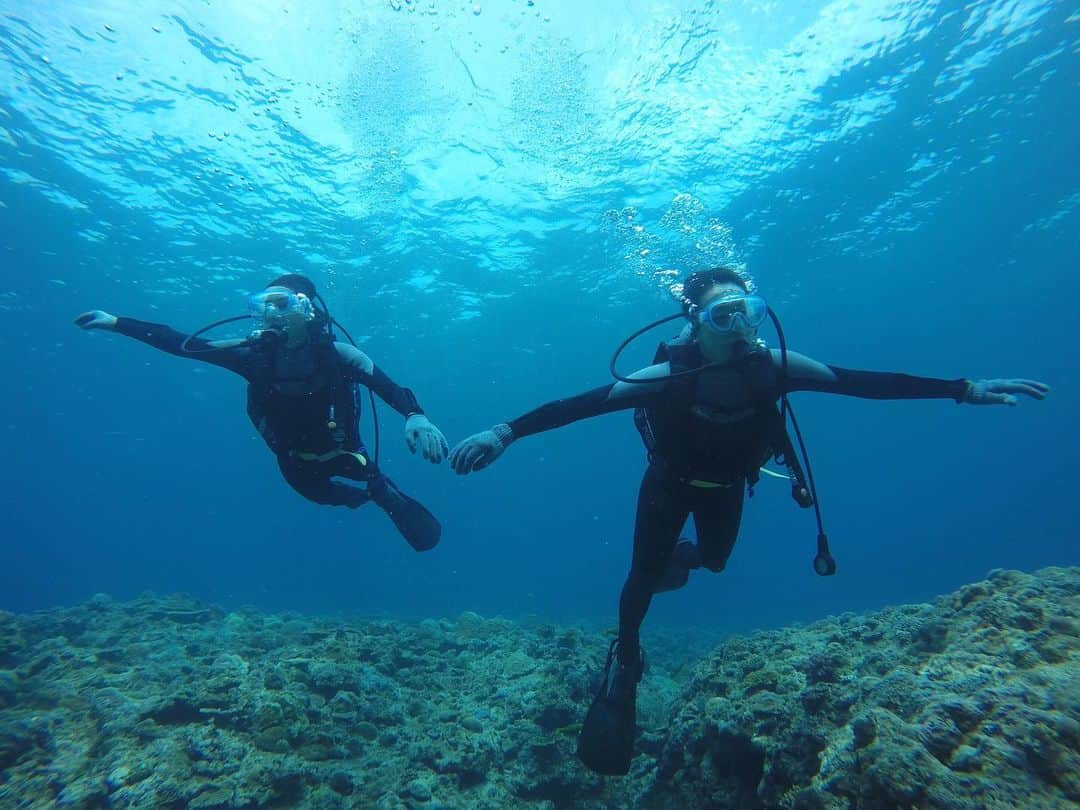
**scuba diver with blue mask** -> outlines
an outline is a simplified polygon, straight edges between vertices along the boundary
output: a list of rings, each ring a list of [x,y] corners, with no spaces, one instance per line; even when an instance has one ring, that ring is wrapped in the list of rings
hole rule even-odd
[[[426,551],[437,545],[442,531],[439,522],[423,505],[406,495],[378,467],[378,425],[372,396],[372,414],[375,419],[375,457],[369,454],[360,436],[358,385],[365,386],[405,418],[405,438],[409,450],[436,464],[443,462],[449,448],[443,435],[427,418],[412,391],[395,383],[358,347],[335,340],[334,325],[352,342],[352,338],[330,315],[313,282],[298,273],[280,277],[249,299],[249,315],[223,319],[188,336],[166,326],[112,315],[100,310],[83,313],[74,320],[79,327],[117,332],[171,354],[197,359],[235,372],[247,380],[247,414],[276,458],[285,480],[302,496],[318,504],[356,508],[372,500],[383,509],[415,551]],[[253,317],[258,327],[246,338],[211,342],[198,336],[225,323]]]
[[[732,268],[720,267],[691,274],[682,285],[683,311],[638,330],[619,347],[610,365],[617,382],[551,403],[463,440],[450,454],[450,466],[460,475],[490,466],[515,440],[597,415],[635,408],[635,423],[646,445],[648,462],[638,498],[631,567],[620,597],[618,636],[609,650],[602,686],[588,711],[578,739],[578,755],[589,768],[601,774],[622,775],[629,771],[636,730],[636,691],[645,665],[638,634],[654,593],[682,588],[694,568],[722,572],[737,538],[746,491],[751,495],[761,472],[769,458],[786,467],[796,503],[817,513],[818,535],[814,569],[821,576],[835,573],[808,460],[787,394],[796,391],[815,391],[875,399],[950,399],[958,403],[1016,405],[1018,393],[1043,400],[1050,388],[1032,380],[944,380],[839,368],[787,350],[779,320],[742,274]],[[653,364],[625,377],[614,370],[619,354],[634,338],[665,322],[685,318],[687,322],[678,339],[660,344]],[[767,318],[772,318],[780,339],[780,349],[769,349],[756,335]],[[679,537],[689,516],[694,516],[696,543]],[[804,453],[801,464],[787,429],[789,419]]]

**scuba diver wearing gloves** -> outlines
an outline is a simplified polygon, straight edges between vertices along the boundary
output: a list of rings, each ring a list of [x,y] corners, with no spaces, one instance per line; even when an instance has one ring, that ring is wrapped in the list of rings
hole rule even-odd
[[[835,573],[821,519],[808,458],[801,465],[786,428],[790,417],[801,447],[803,441],[786,395],[793,391],[816,391],[876,399],[951,399],[958,403],[1015,405],[1017,393],[1041,399],[1050,391],[1044,384],[1026,380],[942,380],[829,366],[787,350],[779,324],[763,298],[752,293],[750,283],[735,269],[721,267],[690,274],[682,288],[683,311],[641,329],[622,344],[611,363],[616,382],[569,398],[553,401],[513,420],[465,439],[449,455],[454,472],[465,474],[488,467],[515,440],[601,414],[634,408],[636,424],[645,442],[649,460],[638,498],[631,567],[620,597],[618,636],[609,650],[603,683],[587,714],[578,741],[578,756],[595,772],[612,775],[627,774],[633,754],[637,688],[644,662],[638,634],[654,593],[683,587],[694,568],[722,571],[737,539],[746,488],[752,496],[761,468],[771,457],[788,469],[793,498],[803,507],[814,507],[818,520],[817,574]],[[615,360],[629,342],[662,322],[685,318],[689,321],[677,339],[660,345],[654,364],[624,378],[615,371]],[[767,317],[772,317],[780,338],[781,350],[769,350],[756,333]],[[679,539],[680,532],[692,514],[698,542]]]
[[[377,465],[378,430],[376,421],[376,458],[369,456],[359,432],[360,403],[356,385],[366,386],[405,418],[406,443],[413,454],[419,448],[425,459],[436,464],[444,460],[448,447],[444,436],[427,418],[412,391],[396,384],[357,347],[334,340],[333,321],[312,281],[297,273],[280,277],[249,299],[251,315],[225,319],[188,336],[162,325],[120,317],[96,309],[79,315],[74,323],[84,329],[100,329],[120,333],[174,355],[194,358],[236,372],[248,382],[247,411],[250,419],[275,455],[285,480],[301,495],[315,503],[356,508],[372,500],[383,509],[415,551],[427,551],[439,543],[441,524],[425,507],[399,490]],[[245,339],[207,341],[198,336],[222,323],[254,317],[260,327]]]

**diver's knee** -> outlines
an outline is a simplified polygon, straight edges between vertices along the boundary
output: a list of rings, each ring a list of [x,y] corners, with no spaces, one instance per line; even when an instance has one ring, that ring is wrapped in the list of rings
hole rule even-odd
[[[646,565],[632,565],[627,577],[627,583],[649,588],[666,573],[668,566],[666,562],[664,564]]]
[[[725,570],[732,549],[728,547],[715,548],[711,549],[707,547],[701,548],[701,566],[713,573],[719,573]]]
[[[689,580],[690,570],[686,568],[671,568],[661,577],[657,580],[652,589],[654,593],[668,592],[678,590],[686,586]]]
[[[365,491],[357,488],[342,488],[343,492],[329,491],[323,487],[310,487],[290,481],[289,482],[294,491],[308,501],[321,506],[345,506],[349,508],[356,508],[371,500]]]

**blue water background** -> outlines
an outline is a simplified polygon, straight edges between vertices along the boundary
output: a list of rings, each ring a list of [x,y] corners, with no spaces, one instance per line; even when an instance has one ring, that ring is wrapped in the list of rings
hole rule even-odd
[[[628,331],[675,309],[665,286],[685,272],[727,260],[743,264],[782,317],[791,347],[836,365],[946,377],[1027,376],[1053,384],[1052,398],[1013,409],[959,407],[950,402],[875,402],[809,393],[794,397],[814,464],[839,573],[829,580],[812,574],[813,517],[792,505],[784,485],[764,480],[747,510],[739,543],[724,575],[696,574],[685,590],[656,599],[648,623],[738,630],[929,598],[998,568],[1077,564],[1076,314],[1080,211],[1078,9],[1076,2],[574,2],[156,3],[0,2],[0,347],[7,362],[0,417],[3,445],[0,609],[27,610],[109,594],[182,591],[229,606],[440,617],[461,612],[612,621],[629,560],[634,506],[645,457],[628,413],[613,414],[519,442],[492,469],[463,480],[408,455],[399,416],[382,407],[384,468],[444,520],[444,541],[432,554],[412,553],[380,511],[318,508],[291,492],[243,413],[243,382],[224,371],[160,354],[128,338],[76,331],[70,320],[91,307],[189,329],[244,310],[245,296],[281,271],[307,272],[363,347],[396,380],[411,387],[452,442],[550,400],[606,383],[609,353]],[[631,350],[626,367],[647,362],[661,331]]]

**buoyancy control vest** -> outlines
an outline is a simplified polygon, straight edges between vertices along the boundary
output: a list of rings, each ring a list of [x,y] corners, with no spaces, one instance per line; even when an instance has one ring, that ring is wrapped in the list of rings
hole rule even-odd
[[[804,487],[804,477],[777,403],[783,392],[779,371],[774,364],[771,352],[762,344],[744,345],[729,367],[706,369],[701,373],[672,379],[658,404],[635,410],[634,418],[652,463],[662,463],[680,479],[726,485],[756,484],[760,476],[760,467],[772,458],[787,467],[795,482]],[[672,374],[698,369],[705,364],[697,342],[682,338],[659,344],[653,363],[669,362]]]
[[[310,348],[313,354],[310,370],[298,376],[285,376],[278,368],[277,351],[273,345],[255,346],[254,370],[247,389],[247,412],[250,419],[271,450],[278,455],[288,455],[295,452],[320,453],[336,450],[355,452],[360,450],[359,420],[361,407],[356,386],[348,380],[333,340],[327,336],[314,341]]]

